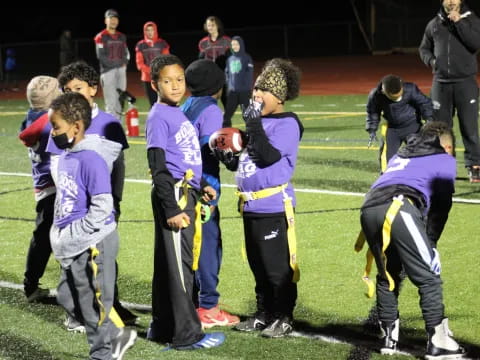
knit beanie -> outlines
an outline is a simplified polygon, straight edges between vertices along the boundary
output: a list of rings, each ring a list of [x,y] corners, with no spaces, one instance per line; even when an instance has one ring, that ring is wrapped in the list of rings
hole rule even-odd
[[[274,65],[269,65],[271,66],[266,66],[256,80],[254,87],[264,91],[268,91],[276,97],[283,102],[287,99],[287,91],[288,91],[286,75],[282,69]]]
[[[186,84],[193,96],[211,96],[218,92],[224,85],[225,81],[225,75],[218,65],[216,65],[213,61],[205,59],[200,59],[193,62],[186,68],[185,73]]]
[[[59,83],[57,79],[53,77],[47,76],[36,76],[28,83],[27,88],[27,92],[26,96],[31,108],[35,110],[48,110],[52,100],[62,94],[60,90]]]

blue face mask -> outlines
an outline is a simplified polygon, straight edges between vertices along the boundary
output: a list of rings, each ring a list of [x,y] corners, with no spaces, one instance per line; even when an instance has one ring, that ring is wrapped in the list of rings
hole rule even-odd
[[[66,132],[55,136],[52,135],[52,138],[55,144],[58,148],[63,150],[72,147],[74,142],[74,138],[70,139],[68,139]]]

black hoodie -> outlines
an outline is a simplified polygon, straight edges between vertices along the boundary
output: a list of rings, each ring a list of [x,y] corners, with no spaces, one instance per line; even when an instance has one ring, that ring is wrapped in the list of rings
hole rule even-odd
[[[432,67],[434,74],[434,80],[442,82],[457,82],[476,75],[478,70],[476,53],[480,48],[480,19],[462,3],[460,13],[463,18],[457,22],[451,21],[442,6],[437,16],[430,21],[427,26],[419,49],[421,59],[428,66]]]

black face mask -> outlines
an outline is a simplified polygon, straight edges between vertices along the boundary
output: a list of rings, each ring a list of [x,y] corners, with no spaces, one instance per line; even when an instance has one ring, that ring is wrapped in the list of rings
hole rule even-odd
[[[71,148],[73,145],[74,139],[73,137],[70,141],[68,138],[65,132],[56,136],[52,136],[52,138],[55,144],[58,148],[63,150],[69,148]]]

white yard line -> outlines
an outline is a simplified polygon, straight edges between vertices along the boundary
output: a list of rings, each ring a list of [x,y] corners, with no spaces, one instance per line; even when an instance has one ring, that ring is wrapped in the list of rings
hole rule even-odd
[[[296,188],[295,191],[297,193],[304,193],[321,194],[330,195],[343,196],[364,197],[366,193],[353,192],[337,191],[317,189],[302,189]],[[459,203],[474,204],[480,204],[480,200],[474,199],[467,199],[463,198],[453,197],[453,202]],[[4,172],[0,172],[0,176],[8,176],[27,177],[31,177],[31,174],[26,173]],[[126,182],[136,183],[151,184],[151,180],[137,179],[125,179]],[[236,185],[232,184],[223,184],[220,186],[227,188],[236,188]]]

